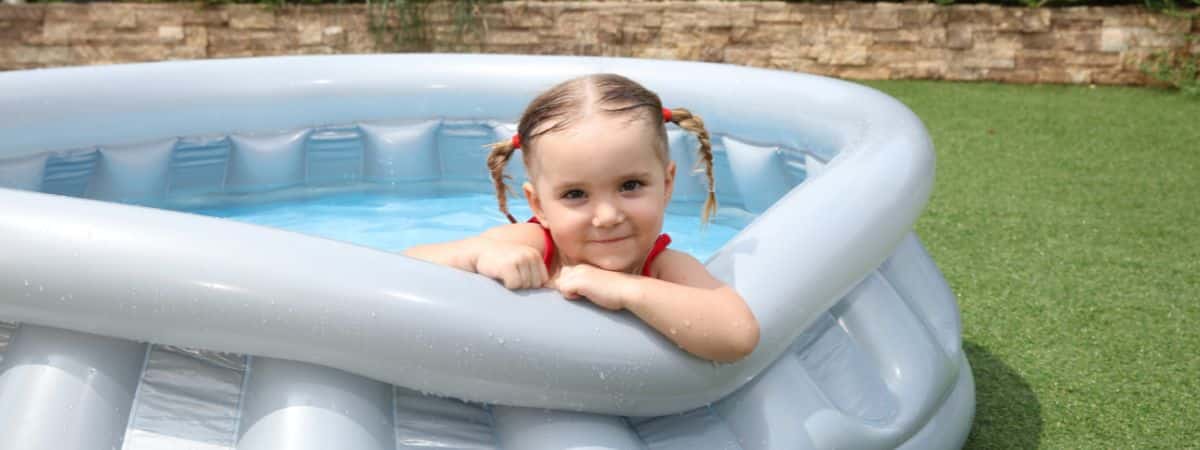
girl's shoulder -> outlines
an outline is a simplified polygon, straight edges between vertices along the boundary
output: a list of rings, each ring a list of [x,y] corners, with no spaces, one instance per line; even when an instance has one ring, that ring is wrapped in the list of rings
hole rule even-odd
[[[665,281],[688,286],[707,288],[715,288],[724,285],[720,281],[715,279],[701,262],[688,253],[668,248],[664,250],[651,262],[650,273],[651,277]]]
[[[487,230],[480,237],[508,242],[521,244],[529,246],[539,250],[543,250],[544,244],[544,231],[540,224],[526,222],[501,225]]]

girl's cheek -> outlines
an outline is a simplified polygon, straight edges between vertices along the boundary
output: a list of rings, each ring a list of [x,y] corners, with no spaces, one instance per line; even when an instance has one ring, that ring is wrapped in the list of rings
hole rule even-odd
[[[633,203],[628,207],[633,211],[640,215],[652,215],[660,213],[665,209],[665,204],[661,202],[648,198],[645,198]]]
[[[578,224],[586,221],[590,221],[590,217],[587,208],[575,208],[571,209],[568,209],[563,212],[563,215],[566,223],[573,227],[578,226]]]

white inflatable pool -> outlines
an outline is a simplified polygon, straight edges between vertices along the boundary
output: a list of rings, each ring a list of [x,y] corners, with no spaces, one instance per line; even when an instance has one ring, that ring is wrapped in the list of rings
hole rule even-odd
[[[933,186],[933,151],[922,122],[900,103],[876,90],[828,78],[723,65],[624,59],[479,55],[391,55],[241,59],[0,72],[0,406],[0,449],[163,449],[652,448],[656,449],[959,448],[967,437],[975,405],[972,377],[960,344],[960,324],[953,294],[911,230]],[[761,341],[753,355],[735,364],[717,365],[686,355],[632,317],[562,300],[554,291],[510,292],[488,279],[385,252],[293,233],[171,211],[169,207],[308,189],[349,190],[414,184],[432,192],[490,190],[481,144],[508,137],[522,107],[538,92],[569,77],[596,72],[620,72],[659,93],[665,102],[701,113],[714,136],[719,199],[727,214],[743,214],[754,220],[706,263],[712,273],[739,291],[760,321]],[[699,179],[679,177],[675,201],[685,204],[703,199]],[[692,167],[688,137],[671,132],[671,153],[681,167]]]

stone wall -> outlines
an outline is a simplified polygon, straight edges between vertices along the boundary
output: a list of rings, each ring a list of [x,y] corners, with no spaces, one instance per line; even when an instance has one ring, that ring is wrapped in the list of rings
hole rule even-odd
[[[129,62],[292,54],[395,52],[397,36],[408,49],[509,53],[599,55],[713,61],[865,79],[906,78],[1062,83],[1132,84],[1147,82],[1137,66],[1154,52],[1191,45],[1191,51],[1200,53],[1200,40],[1189,44],[1185,36],[1200,34],[1200,19],[1177,18],[1148,12],[1138,6],[1051,8],[1034,9],[978,5],[941,6],[925,3],[648,2],[635,0],[624,2],[572,2],[516,1],[486,4],[474,12],[478,22],[461,33],[450,3],[434,4],[423,15],[424,42],[397,28],[373,29],[366,5],[291,6],[109,3],[0,5],[0,70]]]

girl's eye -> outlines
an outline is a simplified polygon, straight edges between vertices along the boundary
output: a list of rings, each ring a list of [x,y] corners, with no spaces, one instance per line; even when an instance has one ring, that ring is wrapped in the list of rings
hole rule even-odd
[[[577,189],[573,189],[566,192],[562,194],[562,199],[580,199],[584,197],[585,193],[581,190]]]
[[[636,190],[644,185],[644,183],[640,181],[636,180],[630,180],[624,182],[621,186],[621,191],[631,191]]]

